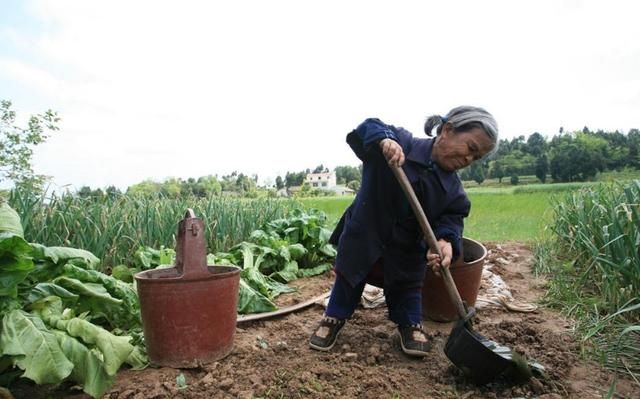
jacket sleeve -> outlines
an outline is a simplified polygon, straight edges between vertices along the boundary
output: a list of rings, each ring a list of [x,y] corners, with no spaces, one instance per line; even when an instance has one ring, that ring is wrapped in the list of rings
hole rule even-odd
[[[377,118],[368,118],[347,136],[347,142],[358,157],[363,161],[369,157],[373,146],[377,146],[377,143],[384,139],[389,138],[399,142],[399,139],[395,129],[391,126],[385,124]]]
[[[456,260],[460,255],[461,251],[464,223],[464,218],[469,215],[471,205],[465,193],[460,193],[443,212],[435,224],[434,233],[437,239],[444,239],[450,242],[452,246],[453,254],[452,262]]]

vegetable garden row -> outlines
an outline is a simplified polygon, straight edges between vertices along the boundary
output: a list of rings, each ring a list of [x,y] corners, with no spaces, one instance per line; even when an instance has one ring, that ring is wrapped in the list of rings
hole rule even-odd
[[[69,379],[82,386],[84,391],[94,397],[99,397],[110,388],[117,372],[124,363],[136,369],[147,366],[137,293],[132,278],[133,272],[172,265],[176,256],[171,241],[166,248],[138,247],[128,261],[112,268],[112,274],[104,274],[99,259],[92,252],[70,247],[48,246],[27,241],[18,214],[5,202],[0,207],[0,289],[2,329],[0,333],[0,386],[6,386],[12,379],[22,376],[41,384],[55,384]],[[297,278],[321,274],[329,269],[336,250],[327,242],[331,232],[327,228],[325,214],[313,211],[307,213],[297,208],[272,208],[271,214],[289,215],[285,218],[274,218],[249,234],[247,239],[230,247],[228,251],[208,254],[208,264],[242,265],[238,313],[252,313],[276,310],[273,300],[279,294],[294,291],[287,283]],[[54,203],[30,214],[32,224],[40,212],[46,214]],[[173,240],[178,218],[173,221],[173,233],[164,239]],[[247,207],[249,212],[256,212],[255,204]],[[238,212],[238,203],[229,211]],[[230,239],[225,234],[223,241]]]

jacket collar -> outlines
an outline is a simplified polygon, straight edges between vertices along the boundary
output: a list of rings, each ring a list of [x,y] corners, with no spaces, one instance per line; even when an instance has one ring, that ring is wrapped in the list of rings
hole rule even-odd
[[[406,157],[406,159],[416,164],[423,169],[422,173],[435,173],[441,186],[445,192],[450,192],[454,187],[458,179],[456,171],[451,172],[441,169],[431,158],[433,146],[435,139],[431,139],[413,138],[413,142],[410,150]]]

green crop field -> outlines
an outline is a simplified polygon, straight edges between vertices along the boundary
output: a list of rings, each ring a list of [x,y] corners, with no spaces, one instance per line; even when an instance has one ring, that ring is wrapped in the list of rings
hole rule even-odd
[[[470,216],[465,221],[465,236],[482,241],[519,241],[532,242],[545,234],[545,227],[553,221],[550,200],[554,197],[573,190],[577,190],[599,184],[595,182],[575,183],[536,184],[502,187],[471,187],[466,189],[472,204]],[[324,211],[333,225],[338,221],[341,215],[353,200],[353,197],[317,197],[315,198],[303,198],[299,200],[306,208],[314,208]]]

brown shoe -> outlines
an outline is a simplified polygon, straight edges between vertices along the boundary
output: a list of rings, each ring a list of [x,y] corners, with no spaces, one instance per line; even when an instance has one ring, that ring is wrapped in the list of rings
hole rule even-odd
[[[321,320],[317,328],[311,337],[309,343],[311,348],[321,351],[328,351],[332,349],[336,342],[338,336],[341,330],[344,326],[346,320],[327,316],[325,315]]]
[[[431,341],[424,331],[421,323],[409,326],[399,327],[401,347],[404,353],[411,356],[422,357],[426,356],[432,347]]]

